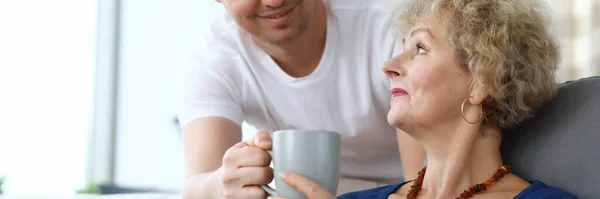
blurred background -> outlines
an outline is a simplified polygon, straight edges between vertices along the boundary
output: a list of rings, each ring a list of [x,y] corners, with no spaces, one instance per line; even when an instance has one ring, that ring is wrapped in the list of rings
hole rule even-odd
[[[104,193],[161,191],[177,193],[184,183],[184,164],[181,134],[175,111],[175,95],[179,69],[197,37],[207,30],[208,25],[215,17],[226,14],[222,6],[213,0],[1,0],[0,4],[0,192],[9,195],[61,195],[79,192],[97,193],[99,188]],[[600,0],[548,0],[552,13],[552,32],[560,43],[562,55],[557,83],[600,74],[600,12]],[[246,139],[255,129],[244,123],[243,131]]]

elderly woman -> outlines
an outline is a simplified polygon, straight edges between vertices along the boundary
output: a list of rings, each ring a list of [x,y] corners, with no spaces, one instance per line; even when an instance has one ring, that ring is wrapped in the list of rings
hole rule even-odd
[[[391,78],[391,109],[388,114],[388,123],[405,131],[422,145],[428,154],[428,166],[419,172],[418,178],[412,181],[342,195],[338,198],[492,198],[576,198],[571,194],[549,186],[540,181],[527,181],[511,173],[510,166],[503,164],[499,148],[501,143],[502,129],[513,127],[534,114],[535,110],[551,99],[555,91],[554,73],[557,67],[558,49],[546,29],[542,2],[531,0],[412,0],[400,16],[398,22],[399,27],[406,27],[403,41],[405,50],[384,64],[382,70]],[[287,172],[279,174],[283,181],[314,199],[334,198],[317,184],[297,174]]]

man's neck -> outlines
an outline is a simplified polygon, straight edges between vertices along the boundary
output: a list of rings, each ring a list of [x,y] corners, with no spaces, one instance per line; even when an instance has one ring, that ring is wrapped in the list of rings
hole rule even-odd
[[[278,44],[274,44],[263,42],[256,40],[257,44],[267,53],[268,53],[279,66],[284,71],[291,76],[296,77],[301,77],[309,75],[315,70],[319,63],[323,54],[325,47],[325,43],[327,32],[327,16],[326,9],[322,1],[317,1],[315,15],[311,25],[307,28],[305,33],[293,40]]]
[[[460,126],[444,144],[437,143],[432,145],[437,147],[433,148],[425,143],[428,153],[428,164],[426,173],[424,177],[421,194],[430,198],[453,198],[457,196],[466,189],[476,184],[484,182],[490,178],[502,164],[499,150],[501,138],[501,134],[499,129],[491,128],[482,128],[478,125],[473,125],[465,124]]]

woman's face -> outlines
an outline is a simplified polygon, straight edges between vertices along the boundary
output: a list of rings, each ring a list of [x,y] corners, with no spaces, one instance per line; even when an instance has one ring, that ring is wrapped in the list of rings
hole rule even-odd
[[[469,88],[471,76],[467,70],[460,65],[455,51],[448,40],[444,36],[442,28],[434,17],[424,17],[409,29],[404,39],[404,51],[383,64],[382,69],[391,80],[392,92],[391,108],[388,114],[388,122],[394,126],[409,131],[415,127],[424,128],[434,128],[440,125],[456,123],[458,120],[462,120],[460,108],[463,101],[469,94]]]

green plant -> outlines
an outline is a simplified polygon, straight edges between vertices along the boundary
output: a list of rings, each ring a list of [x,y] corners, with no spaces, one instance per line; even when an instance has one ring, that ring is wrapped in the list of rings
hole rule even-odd
[[[93,182],[89,182],[84,188],[77,190],[76,189],[76,193],[83,194],[101,194],[100,188],[97,184]]]
[[[3,192],[3,189],[2,188],[5,181],[5,177],[4,176],[0,176],[0,196]]]

